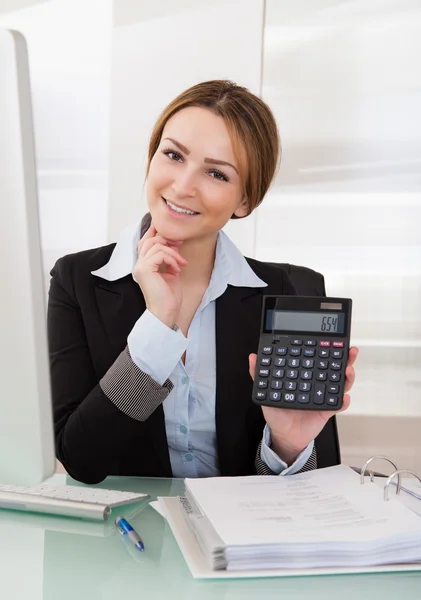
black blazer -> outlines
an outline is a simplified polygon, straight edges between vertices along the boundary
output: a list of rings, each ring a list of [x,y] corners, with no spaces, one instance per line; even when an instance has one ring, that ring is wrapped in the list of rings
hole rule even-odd
[[[99,385],[100,380],[126,346],[128,334],[145,308],[143,294],[130,275],[111,283],[90,273],[107,263],[115,245],[107,246],[70,255],[58,260],[52,271],[48,309],[48,329],[56,447],[57,456],[72,477],[87,483],[99,482],[109,475],[172,477],[162,405],[144,422],[132,419],[117,408],[106,396]],[[263,294],[296,294],[287,273],[280,265],[263,263],[253,259],[247,259],[254,272],[269,285],[263,288],[239,288],[230,286],[216,302],[217,386],[215,415],[219,468],[222,475],[232,476],[254,474],[254,460],[265,423],[261,409],[251,401],[252,381],[248,372],[248,354],[257,351],[258,346],[262,299]],[[332,431],[330,422],[315,441],[319,467],[337,464],[337,456],[332,455]]]

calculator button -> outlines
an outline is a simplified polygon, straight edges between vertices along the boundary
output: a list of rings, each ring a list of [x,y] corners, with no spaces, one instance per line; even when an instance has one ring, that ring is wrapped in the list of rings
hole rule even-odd
[[[308,346],[316,346],[317,344],[318,343],[314,340],[307,340],[306,342],[305,340],[305,345]]]
[[[339,391],[339,385],[334,384],[330,384],[327,389],[328,391],[328,393],[333,395],[338,393]]]
[[[286,375],[288,379],[297,379],[298,377],[298,370],[294,369],[290,370],[291,369],[287,370],[287,375]]]
[[[272,346],[264,346],[262,349],[262,354],[268,355],[272,354],[273,349]]]
[[[331,373],[329,377],[329,380],[335,382],[339,382],[341,377],[341,374],[339,373]]]
[[[321,370],[324,370],[328,368],[328,361],[324,360],[319,360],[321,361],[317,361],[317,368]]]
[[[296,390],[297,388],[297,383],[293,381],[286,381],[285,384],[285,389],[288,390]]]
[[[330,367],[331,369],[336,371],[341,369],[342,367],[342,362],[338,361],[332,361],[330,365]]]
[[[273,369],[272,372],[272,377],[275,378],[280,378],[284,377],[285,372],[284,369]]]
[[[339,400],[338,396],[328,396],[326,400],[326,404],[330,405],[331,406],[335,406],[337,405]]]
[[[276,350],[276,354],[279,356],[285,356],[287,353],[287,348],[285,347],[277,347]]]
[[[275,401],[280,401],[281,399],[281,392],[275,391],[274,392],[270,392],[270,400]]]
[[[297,356],[301,355],[301,348],[297,347],[293,347],[295,348],[290,348],[289,354],[292,356]]]
[[[310,395],[308,394],[299,394],[298,397],[298,402],[301,403],[309,403],[310,401]]]
[[[259,377],[268,377],[269,375],[269,369],[267,368],[260,368],[258,373]]]
[[[300,359],[299,359],[293,358],[295,359],[288,359],[288,366],[293,368],[301,366],[300,365]]]
[[[295,339],[291,340],[291,345],[297,346],[301,346],[303,345],[303,341],[300,339]]]
[[[313,400],[314,404],[324,404],[325,392],[326,387],[325,384],[317,384],[316,382],[315,387],[314,397]]]
[[[261,365],[265,366],[269,366],[271,363],[271,358],[269,357],[262,357],[260,363]]]
[[[257,387],[260,388],[267,388],[268,383],[267,380],[258,380],[257,383]]]
[[[261,401],[266,399],[266,392],[264,391],[257,391],[255,395],[256,400],[260,400]]]
[[[305,348],[303,352],[303,355],[306,357],[314,357],[315,355],[315,349]]]
[[[314,360],[308,359],[306,359],[302,361],[302,366],[306,368],[306,369],[310,369],[314,367]]]
[[[337,341],[333,341],[332,346],[335,348],[344,348],[344,342]]]
[[[274,363],[276,367],[284,367],[286,363],[286,359],[284,358],[275,358],[275,359]]]
[[[301,381],[299,384],[299,390],[305,392],[309,392],[311,389],[312,384],[308,382]]]
[[[343,351],[341,350],[334,350],[332,353],[332,358],[336,359],[340,359],[343,358]]]
[[[287,392],[283,394],[283,400],[286,402],[295,402],[296,398],[296,394],[295,393],[291,393]]]
[[[329,341],[320,341],[319,344],[320,347],[329,347],[331,346],[331,342]]]
[[[313,371],[301,371],[300,378],[306,380],[311,380],[313,377]]]
[[[274,389],[282,389],[283,385],[283,383],[281,380],[277,379],[276,379],[271,382],[271,388]]]
[[[321,348],[319,351],[318,356],[321,358],[328,358],[330,354],[330,350],[329,349],[325,349]]]
[[[325,381],[327,378],[327,373],[325,372],[317,373],[316,379],[319,381]]]

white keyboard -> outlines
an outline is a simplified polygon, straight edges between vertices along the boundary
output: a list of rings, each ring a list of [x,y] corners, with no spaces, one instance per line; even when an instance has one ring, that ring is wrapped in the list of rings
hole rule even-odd
[[[107,520],[112,508],[143,500],[149,498],[147,494],[136,493],[78,486],[42,484],[34,487],[25,487],[0,484],[0,508],[25,511],[37,512],[98,520]]]

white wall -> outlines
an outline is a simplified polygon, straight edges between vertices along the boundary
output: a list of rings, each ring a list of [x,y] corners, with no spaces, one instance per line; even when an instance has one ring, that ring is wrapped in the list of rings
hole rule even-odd
[[[114,239],[127,223],[139,219],[147,210],[146,201],[142,193],[148,142],[154,122],[165,105],[186,88],[200,81],[216,78],[228,78],[248,87],[253,92],[259,94],[261,81],[261,58],[264,6],[263,0],[192,0],[176,2],[163,1],[152,3],[123,0],[114,0],[114,18],[116,26],[114,30],[111,99],[110,168],[109,239]],[[227,228],[232,238],[246,254],[254,254],[254,215],[243,221],[229,224]]]

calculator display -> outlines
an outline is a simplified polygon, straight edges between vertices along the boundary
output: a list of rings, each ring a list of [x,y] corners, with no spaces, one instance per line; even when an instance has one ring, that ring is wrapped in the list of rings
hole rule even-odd
[[[267,316],[266,329],[270,331],[296,331],[320,333],[328,333],[343,334],[345,326],[345,317],[344,313],[327,312],[313,312],[295,311],[273,310],[267,310]]]

